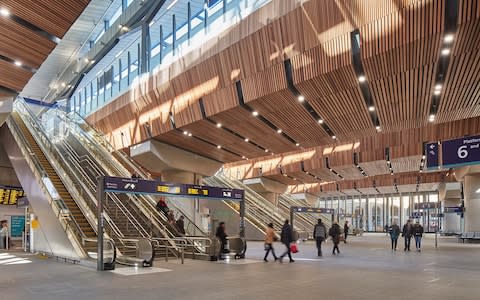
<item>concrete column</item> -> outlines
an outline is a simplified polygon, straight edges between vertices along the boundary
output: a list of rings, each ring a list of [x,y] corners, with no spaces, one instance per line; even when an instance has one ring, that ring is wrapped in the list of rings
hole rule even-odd
[[[465,209],[465,215],[464,213],[465,221],[465,232],[475,232],[480,231],[480,217],[479,219],[480,211],[480,175],[476,174],[468,175],[464,176],[464,187]]]
[[[460,221],[460,215],[459,215],[455,213],[446,213],[444,215],[443,232],[446,233],[456,233],[461,232]],[[445,199],[444,202],[444,207],[455,207],[460,205],[460,199]]]

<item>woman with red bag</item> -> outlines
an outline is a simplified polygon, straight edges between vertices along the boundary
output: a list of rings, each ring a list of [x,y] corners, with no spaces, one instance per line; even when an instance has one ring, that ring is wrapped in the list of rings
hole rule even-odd
[[[285,220],[285,222],[282,228],[281,235],[281,241],[286,247],[287,248],[285,252],[280,256],[280,260],[281,264],[283,261],[283,257],[284,257],[288,254],[289,260],[290,258],[290,263],[294,262],[291,255],[291,250],[290,245],[293,241],[293,232],[292,228],[289,224],[289,220]]]

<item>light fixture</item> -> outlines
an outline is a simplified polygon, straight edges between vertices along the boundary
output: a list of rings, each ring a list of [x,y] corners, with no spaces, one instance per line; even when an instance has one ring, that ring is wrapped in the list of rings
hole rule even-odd
[[[448,44],[451,44],[449,43],[453,42],[454,38],[454,35],[453,34],[449,34],[444,37],[444,42]]]
[[[435,86],[435,90],[441,90],[442,86],[442,84],[436,84]]]
[[[267,149],[265,149],[265,152],[269,152],[269,150]]]
[[[424,155],[422,155],[422,159],[425,160],[426,156]]]
[[[361,83],[365,82],[366,81],[366,77],[363,75],[362,75],[358,77],[358,81]]]
[[[61,85],[62,87],[66,87],[66,86],[65,82],[62,82]]]
[[[249,139],[247,138],[244,139],[245,142],[249,142]]]
[[[324,120],[323,122],[323,119],[319,119],[318,122],[319,124],[323,124]]]
[[[392,172],[389,174],[393,176],[395,174]]]
[[[188,133],[188,136],[191,137],[192,135],[192,133]]]
[[[336,136],[334,135],[333,134],[332,139],[336,139]]]
[[[375,107],[373,106],[369,106],[369,108],[368,108],[370,112],[371,112],[375,111]]]
[[[480,188],[476,190],[475,193],[478,193],[476,194],[480,193]]]
[[[243,156],[242,155],[242,159],[245,159],[247,157]]]
[[[85,63],[89,63],[90,62],[88,58],[86,58],[84,59]]]
[[[216,126],[217,128],[221,128],[222,126],[222,124],[221,123],[217,123]]]
[[[450,54],[450,49],[448,48],[444,48],[443,50],[442,48],[441,54],[444,56],[446,56]]]
[[[305,97],[303,95],[299,95],[297,99],[298,99],[299,102],[304,102],[305,101]]]
[[[441,94],[441,91],[439,90],[435,90],[434,92],[434,96],[435,95],[437,96]]]
[[[22,64],[20,61],[15,61],[14,64],[19,67],[23,65]]]
[[[9,9],[8,11],[6,8],[2,8],[1,7],[0,12],[1,15],[6,17],[10,15]]]
[[[377,131],[381,131],[381,127],[379,126],[377,126],[375,127]]]
[[[258,116],[259,113],[257,111],[253,111],[252,114],[254,116]]]
[[[220,149],[221,149],[221,145],[217,145],[217,148]]]
[[[429,122],[433,122],[435,119],[435,115],[433,114],[432,113],[429,117]]]
[[[296,143],[297,148],[299,146],[301,145],[298,143]]]
[[[277,131],[278,134],[281,134],[282,132],[281,128],[280,130],[279,128]]]
[[[421,169],[418,171],[421,173],[424,171]]]
[[[283,176],[286,177],[287,177],[287,174],[284,173]]]
[[[185,135],[188,135],[188,132],[187,131],[183,131],[184,136]]]

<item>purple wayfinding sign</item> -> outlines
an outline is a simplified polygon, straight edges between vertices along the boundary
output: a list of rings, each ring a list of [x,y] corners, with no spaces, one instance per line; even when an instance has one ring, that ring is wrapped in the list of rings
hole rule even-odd
[[[176,196],[183,196],[198,197],[216,199],[241,201],[244,197],[244,191],[242,190],[217,187],[186,184],[180,184],[134,178],[108,177],[104,177],[104,188],[106,192],[122,192],[142,194],[158,194]]]
[[[442,157],[443,167],[446,168],[462,165],[466,165],[476,163],[480,163],[480,136],[471,136],[452,140],[442,141]]]
[[[427,168],[435,168],[439,167],[439,147],[438,142],[433,142],[435,143],[431,143],[425,144],[425,146],[426,160]]]

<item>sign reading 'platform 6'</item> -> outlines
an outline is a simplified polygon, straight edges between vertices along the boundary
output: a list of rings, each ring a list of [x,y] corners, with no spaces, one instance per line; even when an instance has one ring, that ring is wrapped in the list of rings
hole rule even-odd
[[[471,136],[452,140],[442,141],[442,159],[443,167],[446,168],[477,163],[480,163],[480,136]]]

